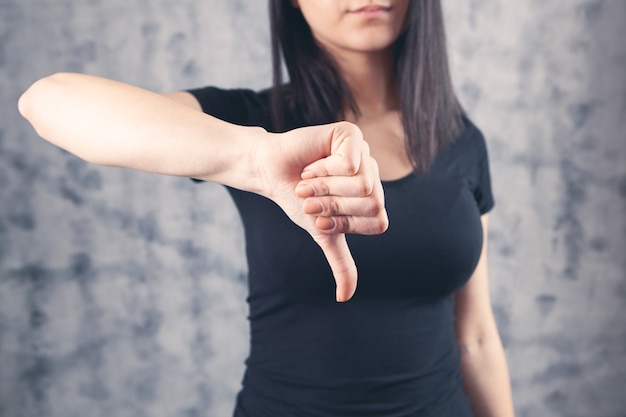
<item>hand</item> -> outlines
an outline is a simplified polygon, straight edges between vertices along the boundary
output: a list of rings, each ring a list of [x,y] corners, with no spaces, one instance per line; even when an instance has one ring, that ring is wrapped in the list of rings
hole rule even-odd
[[[369,154],[369,148],[357,126],[347,122],[339,122],[328,125],[306,127],[279,134],[272,135],[259,147],[257,160],[261,174],[262,194],[275,201],[296,224],[305,229],[322,249],[331,267],[337,285],[336,296],[337,301],[348,301],[356,290],[357,270],[345,238],[345,233],[372,234],[382,233],[389,227],[384,202],[383,191],[376,162]]]

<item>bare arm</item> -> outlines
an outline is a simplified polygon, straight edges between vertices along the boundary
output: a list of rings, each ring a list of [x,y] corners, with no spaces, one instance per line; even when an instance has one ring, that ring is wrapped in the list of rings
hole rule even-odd
[[[200,178],[248,190],[259,191],[259,186],[251,181],[259,176],[251,171],[255,166],[250,159],[254,154],[254,149],[267,133],[262,129],[233,125],[197,111],[191,111],[190,106],[160,95],[129,85],[97,77],[79,74],[59,73],[37,81],[20,97],[19,106],[21,114],[31,122],[39,135],[56,145],[90,162],[97,164],[122,167],[163,174]]]
[[[179,91],[175,92],[160,94],[163,96],[173,100],[180,104],[184,105],[190,108],[195,110],[202,111],[201,105],[197,100],[191,93],[184,91]]]
[[[489,293],[487,265],[487,236],[488,220],[486,214],[482,218],[484,237],[484,242],[481,257],[473,276],[463,289],[458,292],[455,299],[456,303],[456,333],[462,356],[462,371],[464,379],[464,387],[470,399],[472,406],[477,417],[513,417],[514,413],[508,369],[505,354],[493,315]]]
[[[19,98],[20,113],[29,120],[39,135],[56,145],[92,163],[128,168],[156,173],[197,178],[220,183],[263,195],[275,201],[293,221],[307,231],[324,251],[337,281],[337,300],[349,300],[356,288],[356,268],[346,242],[344,233],[376,234],[385,231],[388,223],[378,170],[360,131],[355,125],[344,123],[307,127],[280,134],[271,134],[260,128],[234,125],[202,113],[196,100],[188,93],[157,94],[125,84],[88,75],[59,73],[37,81]]]

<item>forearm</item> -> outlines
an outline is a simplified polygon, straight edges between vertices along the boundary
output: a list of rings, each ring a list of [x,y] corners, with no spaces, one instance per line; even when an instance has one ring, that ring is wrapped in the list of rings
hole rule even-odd
[[[476,417],[513,417],[514,413],[508,369],[505,354],[499,337],[484,342],[468,344],[460,344],[462,359],[461,363],[464,382],[464,388],[471,402]]]
[[[253,159],[259,142],[266,134],[263,129],[233,125],[187,107],[160,95],[125,84],[97,77],[78,74],[56,74],[36,82],[20,97],[19,108],[21,113],[44,139],[92,163],[129,168],[156,173],[199,178],[222,183],[238,188],[256,191]]]

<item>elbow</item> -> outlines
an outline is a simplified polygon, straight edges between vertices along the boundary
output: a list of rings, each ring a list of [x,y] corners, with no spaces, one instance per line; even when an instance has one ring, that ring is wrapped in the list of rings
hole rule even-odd
[[[29,91],[30,93],[30,88],[24,92],[20,97],[18,100],[18,110],[21,115],[25,118],[28,119],[28,113],[30,96]]]
[[[486,344],[484,338],[478,338],[470,340],[456,340],[462,355],[465,356],[474,356],[483,349],[484,349]]]
[[[56,73],[35,81],[18,99],[18,111],[32,126],[37,135],[51,143],[68,151],[89,162],[100,163],[95,156],[76,141],[66,139],[72,132],[68,127],[75,118],[75,112],[76,106],[69,106],[67,97],[74,87],[75,80],[80,74],[62,73]]]
[[[482,358],[486,356],[491,356],[496,351],[503,350],[501,339],[497,336],[487,337],[488,338],[479,337],[471,340],[457,341],[462,357],[466,360],[476,358]]]
[[[39,88],[38,83],[44,80],[38,80],[27,89],[20,97],[18,101],[18,110],[21,115],[26,119],[30,121],[33,107],[33,103],[36,99],[36,92]]]
[[[38,108],[41,108],[44,101],[43,97],[46,95],[49,88],[55,74],[38,80],[33,83],[20,97],[18,101],[18,110],[21,115],[32,123],[38,112]]]
[[[18,101],[18,111],[32,126],[36,133],[41,137],[45,137],[45,128],[44,130],[42,119],[45,114],[45,100],[43,97],[46,93],[47,88],[45,84],[49,83],[46,78],[37,81],[30,86],[20,97]]]
[[[36,133],[42,138],[54,143],[53,137],[53,133],[57,130],[59,110],[65,107],[62,103],[64,85],[65,87],[71,79],[72,74],[62,73],[56,73],[40,79],[36,81],[22,94],[18,100],[18,111],[32,126]]]
[[[36,81],[22,94],[18,100],[18,111],[23,117],[32,122],[33,120],[44,106],[47,100],[50,96],[50,92],[56,87],[65,83],[68,78],[71,78],[72,74],[66,73],[56,73],[40,79]]]

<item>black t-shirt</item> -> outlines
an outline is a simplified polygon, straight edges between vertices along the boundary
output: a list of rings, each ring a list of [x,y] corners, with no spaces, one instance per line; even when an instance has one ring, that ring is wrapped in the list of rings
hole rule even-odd
[[[465,417],[473,415],[462,389],[459,352],[454,333],[454,292],[464,285],[474,270],[481,252],[483,237],[480,216],[493,207],[486,147],[482,133],[467,119],[465,131],[457,141],[438,155],[427,175],[411,174],[399,180],[383,182],[390,228],[383,234],[374,236],[348,235],[348,241],[359,272],[358,288],[353,298],[344,304],[334,302],[335,281],[321,250],[305,231],[290,221],[275,203],[256,194],[228,188],[243,220],[249,273],[249,295],[251,346],[246,373],[235,411],[237,417],[329,416],[380,417]],[[232,123],[259,126],[271,131],[268,91],[228,90],[207,87],[191,91],[206,113]],[[301,127],[297,117],[287,115],[287,128]]]

